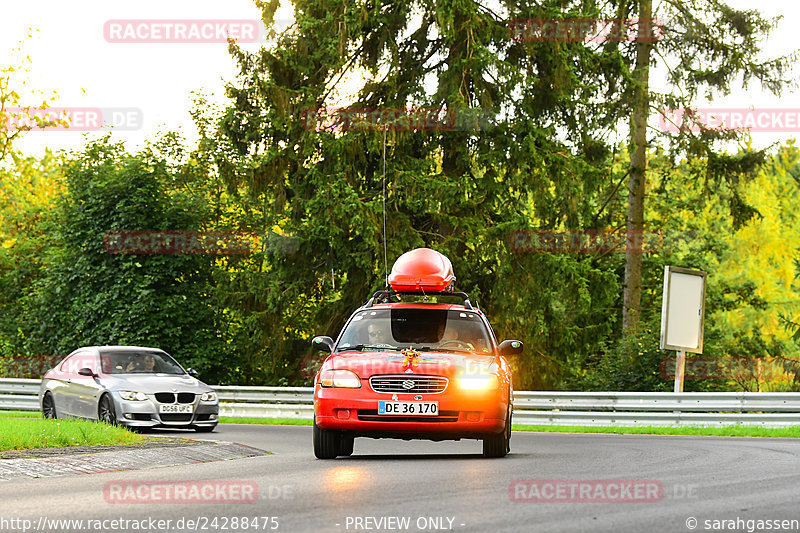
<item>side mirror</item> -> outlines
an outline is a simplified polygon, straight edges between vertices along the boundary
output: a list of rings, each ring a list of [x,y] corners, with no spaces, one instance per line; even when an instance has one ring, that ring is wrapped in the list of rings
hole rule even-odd
[[[523,342],[516,340],[506,340],[500,343],[499,348],[500,355],[505,356],[511,356],[518,355],[523,353]]]
[[[312,339],[312,345],[314,349],[332,354],[334,342],[332,338],[328,336],[317,336]]]
[[[85,367],[78,370],[78,374],[82,376],[93,377],[95,376],[94,372],[89,368]]]
[[[191,368],[188,368],[186,371],[187,374],[193,377],[196,377],[198,374],[199,373],[195,370]]]

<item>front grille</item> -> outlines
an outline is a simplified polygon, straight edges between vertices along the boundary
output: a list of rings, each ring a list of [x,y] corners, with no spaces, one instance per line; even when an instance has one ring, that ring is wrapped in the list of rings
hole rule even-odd
[[[170,404],[175,403],[175,394],[170,392],[160,392],[155,394],[156,400],[160,403],[165,403]]]
[[[193,393],[178,393],[177,396],[178,403],[185,404],[187,404],[194,403],[195,399],[195,394]]]
[[[448,379],[444,377],[434,376],[426,376],[410,375],[394,375],[374,376],[370,378],[370,383],[371,387],[375,392],[382,393],[434,394],[444,392],[448,384]]]
[[[159,416],[163,422],[189,422],[192,418],[192,414],[160,414]]]
[[[160,393],[155,393],[155,397],[158,402],[161,403],[171,404],[176,403],[176,395],[177,397],[177,403],[185,404],[189,404],[194,403],[196,396],[194,393],[190,393],[182,392],[177,394],[169,392],[158,392]]]
[[[422,422],[437,423],[458,422],[459,411],[440,411],[438,416],[408,416],[386,415],[378,415],[378,409],[358,409],[357,412],[358,419],[364,421],[389,422]]]

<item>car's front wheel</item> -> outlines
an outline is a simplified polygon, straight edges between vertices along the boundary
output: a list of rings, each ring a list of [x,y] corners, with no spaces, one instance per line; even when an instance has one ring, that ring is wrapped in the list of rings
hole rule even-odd
[[[46,392],[44,396],[42,402],[42,412],[43,418],[48,419],[53,419],[57,418],[56,410],[53,396],[50,392]]]
[[[497,458],[506,456],[510,451],[510,445],[512,421],[512,412],[509,406],[506,420],[506,424],[503,431],[498,434],[488,436],[483,439],[483,456],[489,458]]]
[[[104,394],[100,400],[98,408],[98,417],[100,421],[108,424],[115,425],[117,422],[113,401],[109,394]]]
[[[319,459],[333,459],[341,454],[341,434],[337,431],[320,429],[314,420],[313,433],[313,444],[315,456]]]
[[[340,444],[339,455],[344,456],[351,456],[353,452],[354,446],[354,438],[352,435],[340,434]]]

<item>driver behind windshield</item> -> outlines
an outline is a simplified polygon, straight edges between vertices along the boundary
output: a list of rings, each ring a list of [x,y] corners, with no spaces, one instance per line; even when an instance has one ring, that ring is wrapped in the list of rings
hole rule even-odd
[[[379,322],[375,321],[370,321],[367,326],[368,340],[365,344],[376,346],[384,345],[388,345],[391,340],[387,336],[385,331]]]
[[[472,351],[475,350],[474,345],[466,335],[462,341],[460,328],[455,324],[459,323],[455,321],[449,321],[449,324],[441,323],[439,326],[439,331],[437,337],[440,339],[438,345],[440,347],[446,347],[458,349],[468,349]]]
[[[144,356],[143,360],[141,362],[135,359],[130,361],[126,368],[126,372],[133,372],[154,373],[156,370],[156,361],[153,355],[148,354]]]

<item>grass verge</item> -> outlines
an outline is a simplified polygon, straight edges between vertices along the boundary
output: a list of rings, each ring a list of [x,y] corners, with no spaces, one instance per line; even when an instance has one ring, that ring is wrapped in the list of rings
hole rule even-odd
[[[749,437],[800,438],[800,426],[777,428],[771,428],[740,426],[710,427],[668,427],[656,426],[634,427],[617,426],[603,427],[581,426],[564,426],[522,425],[514,424],[513,431],[543,432],[622,434],[673,435],[708,436]],[[312,420],[281,418],[250,418],[228,417],[222,416],[219,423],[238,424],[312,426]],[[0,411],[0,424],[4,419],[23,418],[33,418],[40,419],[40,412],[20,411]],[[5,430],[0,429],[0,435],[6,434]],[[60,421],[58,422],[76,422],[76,421]],[[0,436],[0,443],[4,438]]]
[[[0,422],[0,451],[24,449],[55,447],[136,444],[140,442],[145,438],[124,428],[88,421],[70,420],[22,419],[2,418]]]
[[[540,432],[580,433],[625,434],[670,435],[747,437],[800,438],[800,426],[780,428],[771,428],[740,426],[710,427],[671,427],[653,426],[637,427],[615,426],[606,427],[521,425],[513,424],[513,431]],[[312,426],[312,420],[277,418],[251,418],[223,417],[219,418],[221,423],[237,424]]]
[[[41,418],[41,413],[38,411],[0,411],[0,419],[9,418]]]

